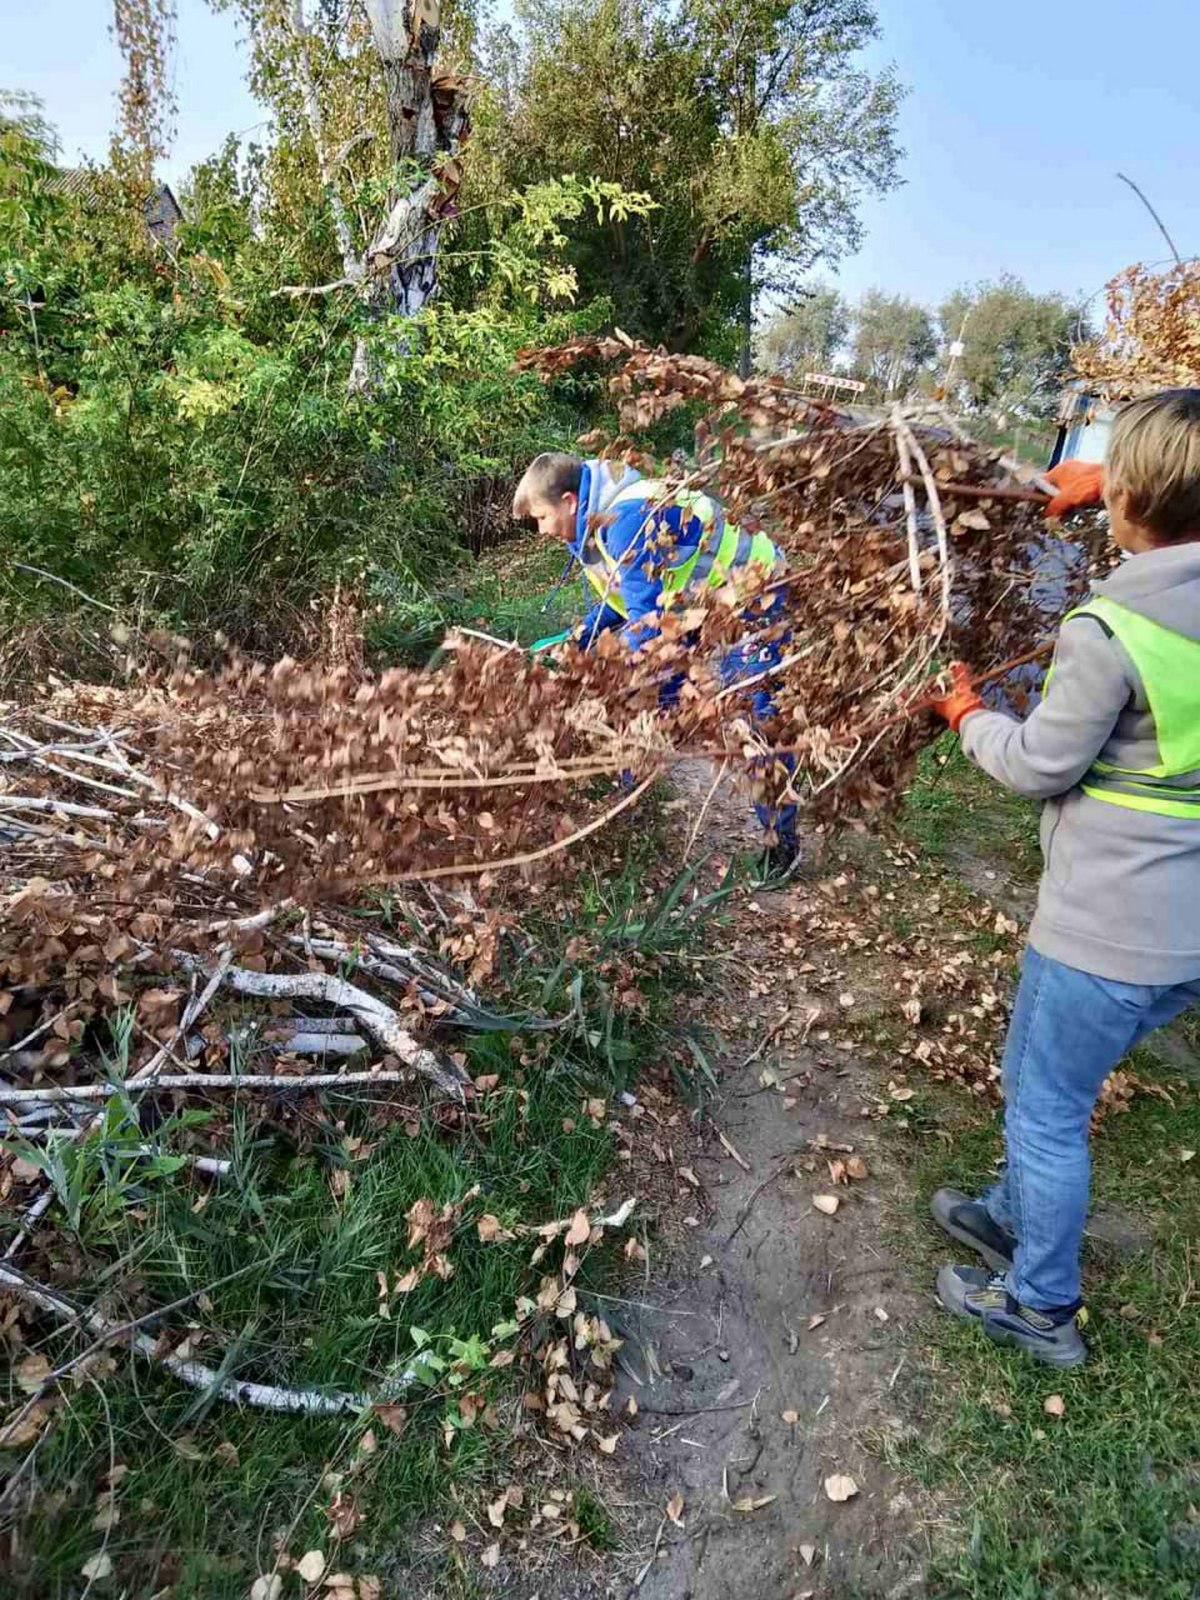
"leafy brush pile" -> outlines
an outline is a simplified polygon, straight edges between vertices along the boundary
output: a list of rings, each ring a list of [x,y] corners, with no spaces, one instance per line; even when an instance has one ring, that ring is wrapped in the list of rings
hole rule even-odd
[[[549,379],[585,360],[617,364],[611,385],[626,435],[612,447],[644,464],[630,440],[685,404],[701,411],[699,465],[682,479],[682,488],[714,492],[739,526],[766,530],[787,559],[787,573],[759,582],[759,597],[783,588],[788,595],[783,662],[764,674],[777,706],[771,741],[795,759],[791,795],[818,821],[849,821],[894,804],[936,726],[923,715],[936,673],[954,657],[969,660],[983,677],[999,678],[1048,648],[1045,635],[1087,584],[1092,536],[1047,530],[1042,515],[1046,497],[1031,470],[964,437],[944,409],[895,407],[884,420],[865,419],[810,401],[775,378],[743,380],[699,357],[671,355],[617,338],[584,337],[522,359]],[[675,723],[685,736],[719,744],[706,724],[701,664],[692,664],[688,677],[699,693],[682,705]],[[1008,693],[1021,701],[1022,680],[1008,677]]]
[[[1200,262],[1190,261],[1177,264],[1165,271],[1157,272],[1136,263],[1114,278],[1107,287],[1107,320],[1100,337],[1073,350],[1072,357],[1077,373],[1101,392],[1122,399],[1163,388],[1200,385]]]

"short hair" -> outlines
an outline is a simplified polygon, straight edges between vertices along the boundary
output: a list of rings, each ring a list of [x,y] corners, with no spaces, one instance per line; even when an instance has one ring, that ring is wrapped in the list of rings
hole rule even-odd
[[[1177,388],[1136,400],[1121,409],[1114,420],[1107,453],[1106,480],[1110,489],[1126,493],[1128,516],[1164,543],[1200,534],[1200,388]]]
[[[519,482],[513,499],[512,514],[516,519],[530,516],[535,502],[553,505],[569,492],[578,495],[582,479],[583,459],[575,455],[561,452],[545,452],[534,458]]]

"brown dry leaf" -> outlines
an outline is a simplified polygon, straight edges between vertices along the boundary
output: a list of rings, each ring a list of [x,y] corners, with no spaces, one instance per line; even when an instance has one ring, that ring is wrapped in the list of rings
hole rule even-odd
[[[374,1408],[375,1414],[387,1429],[398,1437],[402,1436],[406,1428],[408,1416],[407,1410],[404,1406],[393,1403],[377,1404]]]
[[[92,1530],[103,1533],[108,1533],[120,1523],[121,1517],[121,1510],[112,1500],[105,1496],[91,1523]]]
[[[327,1511],[334,1537],[340,1540],[348,1538],[353,1534],[362,1521],[362,1515],[351,1497],[339,1489],[331,1501]]]
[[[503,1491],[496,1500],[488,1504],[486,1512],[488,1521],[495,1529],[503,1528],[505,1515],[508,1504],[508,1498],[507,1491]]]
[[[838,1196],[831,1194],[814,1194],[812,1198],[812,1206],[825,1215],[832,1216],[839,1210],[840,1200]]]
[[[671,1522],[678,1526],[683,1526],[684,1500],[683,1495],[677,1491],[670,1498],[666,1507],[666,1515]]]
[[[778,1499],[778,1495],[773,1494],[759,1497],[742,1497],[732,1503],[732,1511],[745,1514],[757,1511],[771,1504]]]
[[[810,1318],[807,1324],[807,1331],[812,1331],[821,1326],[827,1320],[825,1315],[820,1313],[814,1313]]]
[[[1197,1151],[1189,1149],[1181,1149],[1179,1153],[1179,1159],[1181,1163],[1187,1163],[1191,1161],[1195,1158]]]
[[[621,1435],[615,1434],[607,1437],[594,1433],[593,1436],[601,1452],[607,1455],[614,1455]]]
[[[215,1447],[213,1452],[214,1458],[229,1468],[235,1469],[240,1466],[240,1458],[238,1450],[229,1440],[219,1442]]]
[[[1054,1394],[1047,1397],[1043,1403],[1043,1410],[1047,1415],[1058,1417],[1065,1415],[1066,1407],[1065,1401],[1061,1395]]]
[[[49,1361],[42,1353],[34,1353],[24,1358],[15,1369],[15,1375],[19,1389],[28,1394],[33,1394],[39,1391],[52,1370]]]
[[[176,1453],[184,1460],[195,1462],[200,1462],[206,1459],[204,1451],[197,1445],[193,1437],[189,1435],[184,1435],[172,1441],[172,1446]]]
[[[283,1579],[279,1573],[272,1573],[259,1576],[254,1580],[250,1590],[250,1600],[277,1600],[282,1591],[283,1585]]]
[[[105,1552],[100,1552],[84,1563],[79,1572],[90,1582],[98,1582],[110,1577],[113,1571],[112,1557]],[[274,1600],[274,1596],[269,1597],[261,1597],[261,1600]],[[253,1599],[260,1600],[260,1596]]]
[[[360,1577],[357,1582],[358,1600],[380,1600],[382,1593],[382,1581],[377,1575],[365,1575]]]
[[[467,1537],[467,1531],[464,1524],[461,1520],[457,1520],[450,1525],[449,1532],[451,1539],[458,1543],[464,1543]]]
[[[569,1248],[574,1248],[586,1243],[590,1236],[591,1226],[587,1212],[581,1208],[575,1212],[565,1237],[565,1245]]]
[[[32,1444],[38,1437],[50,1414],[50,1406],[45,1402],[40,1402],[26,1410],[24,1406],[17,1408],[9,1419],[0,1426],[0,1449],[16,1449]]]
[[[888,1091],[890,1098],[894,1101],[902,1103],[912,1100],[916,1092],[912,1087],[905,1084],[897,1084],[893,1082],[888,1084]]]
[[[480,1559],[482,1566],[489,1569],[493,1569],[498,1565],[500,1557],[500,1542],[495,1542],[485,1548],[482,1553]]]
[[[302,1580],[308,1584],[315,1584],[321,1579],[327,1568],[327,1559],[323,1551],[319,1549],[312,1549],[305,1553],[298,1562],[295,1569]]]
[[[806,1567],[812,1567],[816,1554],[816,1546],[811,1543],[802,1543],[799,1547],[799,1553]]]
[[[827,1477],[824,1481],[824,1489],[827,1497],[831,1502],[839,1503],[847,1501],[859,1493],[859,1488],[856,1482],[851,1476],[843,1474],[834,1474]]]
[[[478,1237],[482,1243],[505,1242],[513,1239],[515,1235],[511,1230],[505,1229],[495,1215],[489,1213],[481,1216],[478,1220],[477,1225]]]
[[[781,1415],[782,1421],[790,1426],[798,1423],[800,1419],[799,1412],[793,1409],[783,1410]]]
[[[850,1179],[858,1181],[866,1179],[870,1173],[866,1163],[861,1156],[854,1154],[847,1159],[846,1166],[847,1175]]]
[[[679,1167],[677,1170],[680,1177],[693,1188],[700,1189],[700,1181],[691,1167]]]

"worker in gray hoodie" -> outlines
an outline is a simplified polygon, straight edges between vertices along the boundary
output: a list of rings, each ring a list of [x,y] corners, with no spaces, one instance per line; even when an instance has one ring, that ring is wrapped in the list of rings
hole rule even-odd
[[[1041,824],[1044,871],[1004,1053],[1006,1163],[999,1181],[977,1201],[955,1190],[940,1190],[932,1202],[935,1219],[955,1239],[973,1248],[992,1270],[947,1265],[938,1276],[938,1297],[952,1314],[1056,1367],[1085,1361],[1080,1254],[1088,1203],[1090,1118],[1104,1079],[1133,1046],[1200,998],[1200,389],[1177,389],[1131,403],[1115,419],[1105,470],[1064,463],[1055,511],[1104,497],[1114,540],[1127,558],[1063,623],[1045,696],[1024,722],[984,708],[964,664],[955,664],[952,692],[937,705],[972,761],[1009,789],[1045,801]]]

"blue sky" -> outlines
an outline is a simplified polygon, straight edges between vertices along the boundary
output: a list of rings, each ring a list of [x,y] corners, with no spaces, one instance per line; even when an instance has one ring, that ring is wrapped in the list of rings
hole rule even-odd
[[[1197,0],[1094,0],[1085,5],[1042,0],[878,0],[884,37],[871,54],[875,65],[893,61],[912,90],[902,112],[905,187],[864,210],[869,234],[862,252],[842,266],[837,280],[851,297],[876,286],[934,302],[954,286],[1010,270],[1038,288],[1095,294],[1115,271],[1133,259],[1158,260],[1167,250],[1149,217],[1114,173],[1124,170],[1150,194],[1184,254],[1200,253],[1200,9]],[[0,87],[37,91],[62,134],[65,159],[104,156],[120,64],[106,30],[111,7],[102,0],[0,0]],[[177,79],[180,130],[167,173],[176,179],[231,131],[251,130],[263,117],[244,85],[235,22],[228,13],[215,17],[203,0],[179,0]]]

